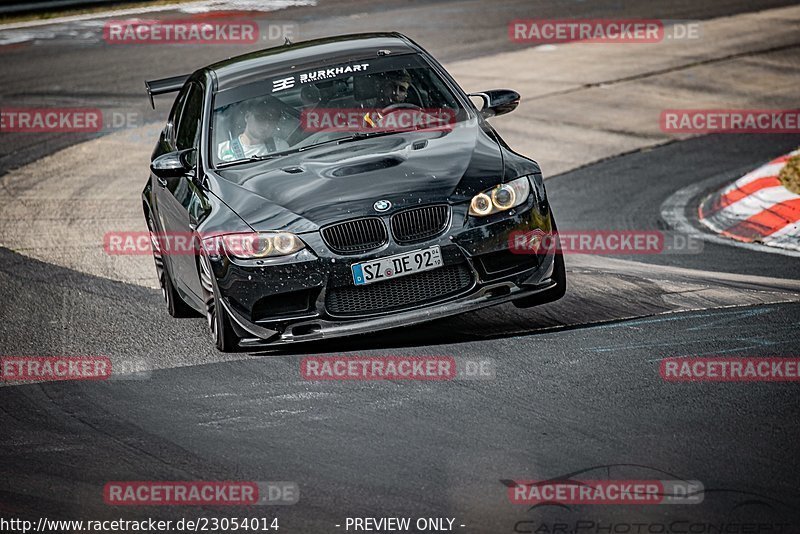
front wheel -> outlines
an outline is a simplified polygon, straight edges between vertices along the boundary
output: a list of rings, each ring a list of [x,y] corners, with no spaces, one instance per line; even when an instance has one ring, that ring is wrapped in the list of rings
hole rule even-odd
[[[203,290],[207,322],[214,342],[217,349],[222,352],[232,352],[238,349],[239,338],[232,326],[230,318],[222,303],[209,260],[205,255],[200,255],[200,279]]]

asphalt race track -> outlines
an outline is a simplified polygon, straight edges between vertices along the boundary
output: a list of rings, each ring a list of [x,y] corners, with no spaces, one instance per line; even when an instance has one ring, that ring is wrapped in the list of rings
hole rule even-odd
[[[76,272],[0,248],[0,355],[105,355],[147,361],[152,370],[133,380],[6,385],[0,389],[0,517],[85,519],[235,517],[277,517],[285,533],[343,532],[347,517],[455,518],[453,530],[474,533],[557,532],[611,533],[663,532],[658,526],[679,524],[682,532],[800,532],[800,393],[797,383],[668,383],[658,373],[661,358],[688,356],[796,357],[800,352],[800,258],[703,241],[699,253],[608,256],[566,255],[569,288],[562,301],[522,311],[509,304],[418,326],[341,340],[223,356],[214,350],[203,318],[170,320],[159,291]],[[678,190],[700,182],[704,186],[680,213],[693,225],[699,197],[800,144],[799,136],[718,134],[693,138],[615,157],[548,179],[547,189],[561,230],[673,230],[663,217],[664,204]],[[135,47],[111,51],[50,41],[0,52],[3,73],[2,98],[10,103],[23,94],[64,105],[92,97],[127,109],[146,110],[140,79],[171,74],[170,63],[182,51],[171,49],[158,58]],[[698,480],[704,487],[702,503],[667,506],[527,506],[509,502],[507,481],[555,478],[585,471],[588,478]],[[249,480],[294,481],[300,488],[300,502],[290,506],[236,508],[190,507],[115,507],[104,504],[102,486],[114,480]],[[442,381],[307,381],[300,374],[300,361],[307,355],[443,356],[492,362],[495,375],[487,379]],[[503,51],[504,43],[487,36],[503,28],[521,2],[500,6],[479,20],[477,2],[441,2],[454,19],[452,31],[422,25],[415,36],[444,61]],[[541,3],[537,16],[588,17],[621,10],[623,17],[708,18],[750,10],[749,2],[602,2]],[[71,135],[11,136],[0,148],[0,174],[87,138]],[[322,24],[366,11],[365,2],[287,9],[287,18]],[[202,50],[186,49],[191,67],[217,59]],[[414,27],[414,14],[424,3],[411,1],[400,27]],[[757,524],[761,530],[713,530],[711,524]],[[368,30],[363,17],[351,19],[349,31]],[[68,90],[48,94],[59,75]],[[791,3],[762,2],[761,9]],[[389,1],[377,10],[402,3]]]

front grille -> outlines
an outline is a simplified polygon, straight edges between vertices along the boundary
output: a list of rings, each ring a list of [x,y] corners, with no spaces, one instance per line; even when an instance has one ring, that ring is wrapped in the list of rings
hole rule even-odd
[[[450,208],[446,205],[436,205],[407,209],[396,214],[391,218],[392,235],[397,243],[406,244],[425,240],[440,234],[446,229],[449,219]]]
[[[331,315],[355,315],[398,310],[407,307],[428,303],[463,292],[472,286],[473,281],[470,269],[462,263],[394,279],[361,286],[353,286],[329,288],[326,297],[326,308]]]
[[[386,243],[388,239],[387,230],[382,220],[376,217],[370,217],[343,222],[323,228],[321,232],[323,238],[328,247],[335,252],[341,254],[354,254],[364,252],[378,248]]]

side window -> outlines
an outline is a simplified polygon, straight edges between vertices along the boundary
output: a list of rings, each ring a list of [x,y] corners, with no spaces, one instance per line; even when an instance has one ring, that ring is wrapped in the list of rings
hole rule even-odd
[[[180,112],[186,99],[188,93],[189,87],[185,86],[179,93],[174,102],[169,115],[168,124],[172,124],[170,135],[167,136],[167,141],[171,142],[174,141],[175,131],[175,125],[177,124],[180,114]]]
[[[191,84],[177,127],[176,145],[178,150],[182,150],[196,146],[199,132],[199,121],[202,115],[203,99],[203,93],[201,88],[195,84]]]

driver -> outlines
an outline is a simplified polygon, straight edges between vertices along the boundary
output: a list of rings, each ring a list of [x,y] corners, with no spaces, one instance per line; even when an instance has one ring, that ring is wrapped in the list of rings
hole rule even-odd
[[[234,161],[283,151],[289,148],[288,142],[276,135],[277,124],[281,117],[280,103],[272,97],[262,97],[247,103],[244,117],[245,125],[244,131],[237,137],[221,143],[218,148],[218,158],[223,161]]]
[[[392,105],[405,103],[411,82],[411,77],[406,70],[387,72],[379,80],[377,84],[377,96],[375,102],[375,106],[376,110],[368,112],[364,115],[364,122],[371,127],[377,127],[383,117],[382,110]]]

